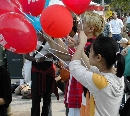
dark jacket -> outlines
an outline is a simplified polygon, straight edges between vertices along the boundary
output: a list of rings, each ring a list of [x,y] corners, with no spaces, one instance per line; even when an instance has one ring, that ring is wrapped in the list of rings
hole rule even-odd
[[[8,71],[2,66],[0,66],[0,98],[3,98],[5,102],[5,104],[4,105],[0,105],[0,116],[7,116],[7,109],[12,100],[11,84],[10,76]]]

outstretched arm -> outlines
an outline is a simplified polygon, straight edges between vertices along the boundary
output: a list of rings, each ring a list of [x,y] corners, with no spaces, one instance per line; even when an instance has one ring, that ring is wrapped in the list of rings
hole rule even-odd
[[[68,55],[69,54],[68,47],[69,46],[66,46],[62,40],[58,39],[53,39],[49,36],[44,33],[44,35],[43,35],[48,42],[51,48],[54,49],[54,54],[61,59],[66,61],[70,61],[71,59],[71,57],[72,56]]]
[[[48,42],[51,48],[57,50],[57,52],[60,51],[66,53],[68,53],[68,46],[65,45],[63,41],[58,38],[51,39],[53,38],[51,37],[44,32],[44,34],[43,35]],[[60,52],[59,53],[60,55]],[[62,54],[62,53],[61,52],[61,54]]]

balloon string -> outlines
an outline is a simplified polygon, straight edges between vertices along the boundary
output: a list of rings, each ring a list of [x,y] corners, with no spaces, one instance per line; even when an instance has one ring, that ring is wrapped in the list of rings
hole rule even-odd
[[[70,51],[74,54],[74,51],[70,48],[68,47],[67,51],[71,50]],[[59,40],[61,41],[65,44],[61,39]],[[73,56],[72,54],[71,56]],[[69,49],[70,50],[68,50],[68,49]]]
[[[56,42],[55,41],[44,34],[42,35],[45,36],[57,45],[61,47],[67,51],[68,51],[68,49],[74,54],[74,51],[70,48],[69,48],[67,49],[62,46]],[[87,67],[83,59],[81,58],[82,61],[85,67]],[[71,54],[66,53],[56,50],[56,51],[69,55]],[[63,42],[63,44],[65,44],[62,40],[61,38],[60,41]],[[73,56],[72,54],[71,56]]]
[[[49,52],[53,55],[58,59],[63,62],[67,67],[69,65],[64,61],[58,57],[52,52],[49,50],[47,51]],[[50,59],[41,53],[37,51],[38,53],[48,59]],[[41,46],[46,49],[47,48],[43,45],[39,45]],[[68,71],[70,70],[65,69],[67,68],[61,67],[63,68]],[[51,49],[51,48],[50,47],[50,49]]]
[[[73,55],[60,51],[55,49],[49,48],[50,50],[55,51],[61,53],[72,56]]]
[[[51,49],[53,51],[54,50],[68,55],[73,56],[73,55],[65,53],[61,51],[50,48],[49,47],[50,50],[49,49],[48,51],[44,45],[39,45],[43,47],[44,47],[47,51],[54,55],[55,57],[61,61],[67,66],[69,65],[67,64],[66,63],[66,62],[61,59],[52,52],[50,51]],[[81,57],[81,59],[82,61],[85,66],[87,67],[85,63]],[[37,51],[37,52],[43,56],[45,56],[47,58],[46,56],[41,53]],[[63,68],[68,71],[66,68],[62,67]],[[73,52],[73,51],[72,50],[72,52]]]
[[[56,42],[51,38],[44,34],[43,35],[43,36],[49,39],[57,45],[61,47],[67,51],[68,51],[68,50]],[[51,53],[55,56],[55,57],[61,61],[67,66],[69,66],[64,62],[66,61],[64,61],[57,56],[52,52],[49,50],[47,51]],[[63,52],[61,52],[61,51],[50,48],[48,49],[51,49],[53,52],[54,50],[62,53],[67,55],[71,55],[70,54]],[[46,50],[45,46],[41,45],[39,45],[45,48]],[[43,57],[44,55],[40,53]],[[65,44],[61,39],[60,40]],[[40,32],[39,32],[39,33],[43,34]],[[67,68],[66,70],[68,71]],[[65,68],[64,67],[64,69],[65,69]]]
[[[80,16],[80,21],[81,29],[83,32],[83,22],[81,14]]]
[[[59,46],[68,52],[68,49],[64,48],[64,47],[56,42],[51,38],[44,34],[42,35],[47,38],[53,42],[57,45]],[[62,41],[63,40],[59,38],[60,41],[64,43],[63,44],[67,45]],[[74,53],[70,48],[69,49],[72,53]],[[70,55],[68,53],[65,54]],[[41,31],[40,33],[42,34]]]

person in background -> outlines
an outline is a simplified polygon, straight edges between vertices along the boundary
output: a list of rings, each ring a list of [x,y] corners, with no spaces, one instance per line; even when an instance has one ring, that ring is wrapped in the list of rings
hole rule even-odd
[[[18,87],[16,88],[14,92],[15,92],[16,95],[22,95],[29,90],[31,90],[31,81],[28,83],[25,82],[25,76],[23,68],[22,70],[22,75],[24,79],[20,79],[20,83]]]
[[[130,41],[127,40],[129,39],[123,38],[117,43],[121,44],[119,45],[123,47],[123,49],[121,53],[124,57],[125,59],[125,66],[124,75],[128,80],[130,83]]]
[[[108,37],[112,37],[112,31],[111,24],[106,21],[105,15],[103,15],[104,20],[105,22],[105,26],[103,31],[101,35],[100,36]]]
[[[89,58],[85,55],[84,50],[85,43],[87,42],[87,38],[86,34],[82,31],[80,31],[79,40],[79,45],[75,52],[69,65],[70,72],[77,81],[78,81],[89,90],[90,94],[90,115],[93,116],[118,116],[119,114],[119,110],[121,103],[124,91],[124,80],[123,75],[125,63],[124,58],[119,52],[118,53],[119,49],[117,42],[113,39],[108,37],[99,37],[95,40],[90,49]],[[113,67],[116,61],[117,61],[117,72],[113,71]],[[81,59],[82,57],[84,61],[87,66],[88,67],[84,67],[81,63]]]
[[[4,66],[7,70],[7,66],[6,53],[6,49],[2,46],[0,44],[0,66]]]
[[[57,87],[64,93],[65,92],[64,85],[65,87],[64,82],[61,77],[60,74],[61,67],[60,64],[61,61],[57,60],[58,61],[54,62],[55,68],[56,66],[56,70],[55,73],[56,71],[56,76],[55,81],[56,79]]]
[[[123,21],[125,17],[123,13],[122,16],[119,18]]]
[[[112,29],[112,38],[116,40],[116,41],[120,41],[122,37],[123,32],[123,28],[124,26],[122,20],[117,18],[117,15],[114,11],[112,14],[113,18],[114,19],[110,21],[110,22]]]
[[[41,97],[43,97],[43,104],[41,116],[45,116],[52,115],[51,106],[51,96],[52,92],[56,94],[57,99],[59,99],[58,90],[56,86],[55,75],[55,68],[53,62],[53,54],[48,51],[50,47],[48,43],[44,37],[43,36],[43,32],[41,31],[37,33],[37,40],[38,38],[37,47],[37,51],[32,53],[32,55],[28,54],[24,54],[24,58],[28,60],[32,61],[31,79],[32,82],[31,87],[32,101],[31,116],[40,116],[40,107]]]
[[[130,13],[127,13],[126,16],[127,16],[126,19],[127,17],[126,22],[128,30],[128,33],[130,33]]]
[[[113,21],[113,17],[111,15],[107,20],[108,24],[112,19]]]
[[[127,21],[126,23],[127,19],[127,17],[124,17],[123,22],[124,27],[123,28],[123,32],[122,37],[125,38],[129,38],[128,33]]]
[[[11,84],[10,76],[8,70],[7,72],[7,68],[6,70],[3,66],[0,66],[0,116],[7,116],[7,107],[8,109],[10,102],[11,104],[12,99]]]
[[[25,93],[29,90],[31,90],[31,80],[30,82],[26,84],[24,83],[19,85],[15,90],[15,94],[18,95],[24,95],[24,93]],[[30,97],[31,97],[31,96],[30,95]]]
[[[117,18],[117,13],[115,12],[112,13],[113,18],[114,19],[110,21],[110,22],[112,29],[112,38],[116,40],[117,42],[121,40],[122,38],[123,32],[123,28],[124,26],[122,20]],[[122,49],[122,46],[121,48],[119,44],[120,49],[120,53]]]

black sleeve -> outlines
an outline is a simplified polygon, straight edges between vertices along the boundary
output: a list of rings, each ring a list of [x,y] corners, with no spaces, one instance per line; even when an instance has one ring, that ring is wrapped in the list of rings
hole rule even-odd
[[[12,100],[12,96],[11,87],[11,82],[9,73],[4,67],[0,67],[0,75],[2,78],[2,87],[1,85],[2,89],[1,88],[2,92],[2,98],[3,98],[5,102],[5,106],[8,107]]]

